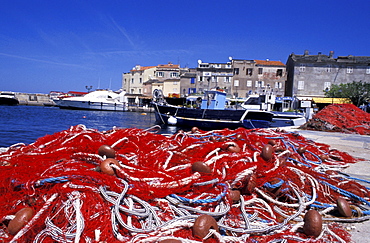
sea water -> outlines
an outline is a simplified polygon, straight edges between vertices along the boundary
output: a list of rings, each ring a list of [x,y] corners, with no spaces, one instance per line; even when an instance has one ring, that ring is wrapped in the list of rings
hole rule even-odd
[[[82,124],[89,128],[96,129],[100,131],[107,131],[114,127],[127,128],[135,127],[136,128],[146,129],[155,125],[155,118],[154,113],[150,112],[145,113],[137,112],[123,112],[101,111],[79,110],[73,110],[61,109],[57,107],[33,106],[17,105],[19,106],[0,106],[0,147],[6,147],[18,143],[22,143],[29,144],[34,142],[37,138],[60,131],[68,129],[72,126]],[[176,128],[170,127],[162,127],[161,133],[172,133],[176,132]]]

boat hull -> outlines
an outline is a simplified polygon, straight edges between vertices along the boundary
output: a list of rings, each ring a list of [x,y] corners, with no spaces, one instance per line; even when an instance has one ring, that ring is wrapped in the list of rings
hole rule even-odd
[[[176,119],[176,125],[183,127],[197,127],[208,130],[215,129],[222,129],[224,128],[235,129],[239,127],[244,127],[249,129],[256,128],[265,128],[270,127],[273,114],[269,112],[253,111],[249,111],[244,109],[234,110],[220,109],[222,110],[202,109],[192,109],[158,104],[154,103],[153,105],[155,110],[156,122],[159,124],[169,124],[168,119],[175,117]]]
[[[307,120],[306,119],[304,115],[304,114],[299,113],[295,114],[296,113],[291,114],[282,112],[273,112],[274,114],[273,121],[272,119],[271,127],[277,127],[296,126],[300,126],[306,123]]]
[[[0,97],[0,105],[18,105],[19,103],[18,99],[9,97]]]
[[[60,100],[55,102],[59,108],[65,109],[69,109],[90,110],[111,111],[121,111],[123,112],[128,110],[127,106],[125,104],[119,103],[96,102],[84,101],[61,100]]]

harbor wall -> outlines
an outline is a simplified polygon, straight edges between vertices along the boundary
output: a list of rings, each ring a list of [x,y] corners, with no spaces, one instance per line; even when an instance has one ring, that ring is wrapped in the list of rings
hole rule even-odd
[[[42,106],[46,105],[47,106],[55,105],[54,103],[50,98],[48,94],[44,94],[26,93],[15,93],[15,96],[18,100],[20,105],[25,105]]]

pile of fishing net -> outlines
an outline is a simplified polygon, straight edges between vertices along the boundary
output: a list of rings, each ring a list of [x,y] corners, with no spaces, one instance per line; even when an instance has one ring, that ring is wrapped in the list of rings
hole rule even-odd
[[[79,125],[64,131],[42,137],[31,144],[15,144],[0,153],[0,227],[0,239],[5,242],[156,242],[164,243],[194,242],[298,242],[310,240],[317,242],[350,242],[351,236],[340,222],[357,222],[367,220],[369,216],[369,190],[340,171],[359,160],[346,153],[331,148],[327,145],[313,142],[296,133],[290,133],[283,130],[247,129],[209,131],[205,132],[195,128],[188,132],[181,131],[172,135],[160,135],[156,127],[144,130],[134,128],[124,129],[116,128],[102,132]]]
[[[352,133],[364,135],[370,135],[370,114],[364,111],[352,104],[333,104],[328,106],[327,106],[316,114],[310,120],[300,127],[302,129],[323,131],[327,131],[347,133]]]

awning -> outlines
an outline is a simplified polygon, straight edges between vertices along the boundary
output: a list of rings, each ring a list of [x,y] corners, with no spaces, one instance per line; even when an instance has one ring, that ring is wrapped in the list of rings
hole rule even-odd
[[[313,100],[315,103],[319,103],[336,104],[340,104],[351,103],[350,99],[344,98],[313,98]]]

